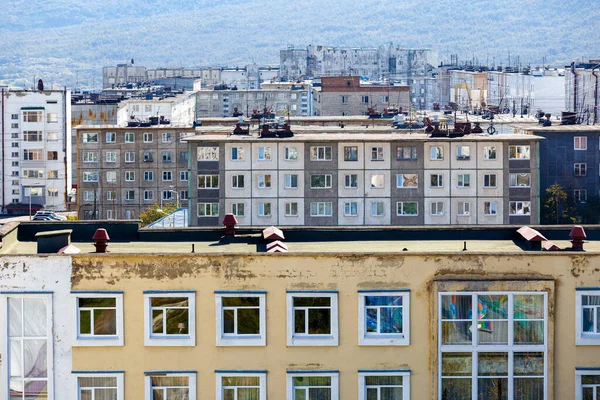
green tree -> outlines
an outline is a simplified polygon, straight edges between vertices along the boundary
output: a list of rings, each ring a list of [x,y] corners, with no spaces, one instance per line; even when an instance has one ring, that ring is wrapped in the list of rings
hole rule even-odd
[[[165,203],[163,202],[162,206],[156,203],[144,210],[140,215],[140,219],[142,222],[142,227],[146,226],[153,222],[158,220],[163,217],[177,210],[176,204],[171,202]]]
[[[546,193],[543,199],[542,220],[542,224],[569,224],[577,222],[578,218],[578,212],[575,206],[572,198],[570,198],[564,188],[559,183],[554,183],[552,186],[546,189]]]

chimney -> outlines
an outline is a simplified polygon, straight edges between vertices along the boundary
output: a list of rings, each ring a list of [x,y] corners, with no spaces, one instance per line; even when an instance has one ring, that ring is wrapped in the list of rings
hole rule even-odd
[[[93,236],[94,245],[96,248],[96,253],[105,253],[107,248],[109,239],[110,239],[106,229],[102,228],[98,228]]]
[[[236,226],[238,222],[234,214],[230,213],[227,213],[224,218],[223,223],[225,227],[224,231],[225,235],[235,236],[235,232]]]
[[[583,244],[585,243],[584,239],[586,238],[586,235],[584,230],[582,226],[578,225],[577,225],[572,228],[572,229],[569,235],[571,239],[572,246],[571,250],[578,251],[583,251]]]

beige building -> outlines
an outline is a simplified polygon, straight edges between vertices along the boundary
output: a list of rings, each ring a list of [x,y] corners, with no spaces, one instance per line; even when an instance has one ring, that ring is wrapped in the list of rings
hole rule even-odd
[[[102,125],[100,126],[77,126],[77,163],[79,219],[136,219],[143,210],[156,203],[171,202],[187,207],[188,195],[188,168],[187,145],[181,139],[194,133],[192,126],[165,125],[137,128],[125,128],[115,125]]]
[[[384,109],[399,108],[408,112],[410,105],[410,89],[408,85],[398,86],[394,85],[371,83],[360,83],[360,76],[321,77],[321,86],[313,86],[312,93],[313,115],[318,116],[368,115],[368,108],[373,108],[379,112],[384,112]]]
[[[190,226],[220,226],[226,213],[234,213],[241,226],[355,226],[532,224],[539,222],[538,155],[538,136],[518,134],[502,135],[473,134],[462,137],[432,137],[423,133],[409,133],[385,127],[341,126],[293,126],[294,137],[278,138],[258,137],[253,129],[252,135],[232,135],[230,127],[212,126],[196,128],[198,135],[189,138],[192,179],[190,189]]]

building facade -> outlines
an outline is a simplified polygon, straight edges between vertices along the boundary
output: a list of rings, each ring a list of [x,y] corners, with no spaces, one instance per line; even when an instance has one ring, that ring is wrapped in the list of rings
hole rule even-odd
[[[70,90],[27,91],[2,89],[1,99],[2,109],[1,123],[3,147],[2,162],[3,175],[1,196],[2,212],[25,214],[29,213],[29,204],[36,205],[35,209],[44,208],[56,211],[66,210],[68,195],[71,190],[71,104]]]
[[[150,117],[169,120],[172,124],[181,125],[189,125],[193,123],[196,109],[196,97],[195,92],[183,92],[185,93],[172,96],[150,96],[147,98],[138,98],[126,100],[119,103],[117,114],[117,124],[121,126],[127,126],[128,122],[133,121],[149,121]]]
[[[280,87],[272,83],[268,89],[240,90],[201,90],[196,93],[196,118],[217,117],[232,117],[236,109],[246,117],[250,117],[255,109],[262,112],[265,107],[277,116],[309,116],[309,85],[300,84],[292,86],[287,85]]]
[[[590,60],[586,63],[577,64],[573,63],[570,67],[565,67],[565,110],[576,113],[578,119],[582,122],[596,124],[600,122],[600,88],[598,80],[598,76],[600,73],[600,59],[595,60]]]
[[[188,166],[187,145],[181,140],[188,135],[193,135],[194,129],[190,126],[172,126],[164,125],[141,128],[126,128],[114,126],[78,126],[77,151],[79,219],[136,219],[142,211],[154,204],[169,202],[176,203],[180,206],[187,206],[188,197]]]
[[[368,109],[373,108],[381,113],[388,108],[397,108],[407,111],[410,106],[410,86],[380,85],[361,83],[359,76],[340,76],[336,77],[321,77],[321,85],[312,87],[313,115],[322,116],[368,115]]]
[[[297,127],[294,137],[282,139],[270,139],[241,135],[209,135],[218,128],[208,127],[197,130],[200,135],[189,138],[191,166],[190,177],[190,226],[220,226],[226,213],[234,213],[240,225],[275,226],[442,225],[530,224],[539,222],[538,151],[538,137],[530,135],[471,135],[460,138],[431,138],[424,134],[402,134],[365,132],[365,128]]]

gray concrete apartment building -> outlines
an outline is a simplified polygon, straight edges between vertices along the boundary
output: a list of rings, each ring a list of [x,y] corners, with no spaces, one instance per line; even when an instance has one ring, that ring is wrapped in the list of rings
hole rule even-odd
[[[190,125],[174,126],[166,125],[132,128],[115,125],[104,125],[100,126],[77,126],[78,209],[79,219],[136,219],[143,210],[156,203],[169,202],[179,202],[181,206],[186,207],[188,199],[188,159],[187,144],[182,141],[185,136],[194,134],[194,128]]]
[[[190,226],[220,226],[226,212],[235,214],[241,226],[346,226],[534,224],[539,222],[538,155],[538,137],[531,135],[470,135],[458,138],[432,137],[423,133],[415,134],[399,133],[388,128],[339,127],[294,127],[295,135],[290,138],[263,138],[245,135],[229,135],[231,128],[214,126],[197,128],[196,136],[187,138],[190,148]]]

